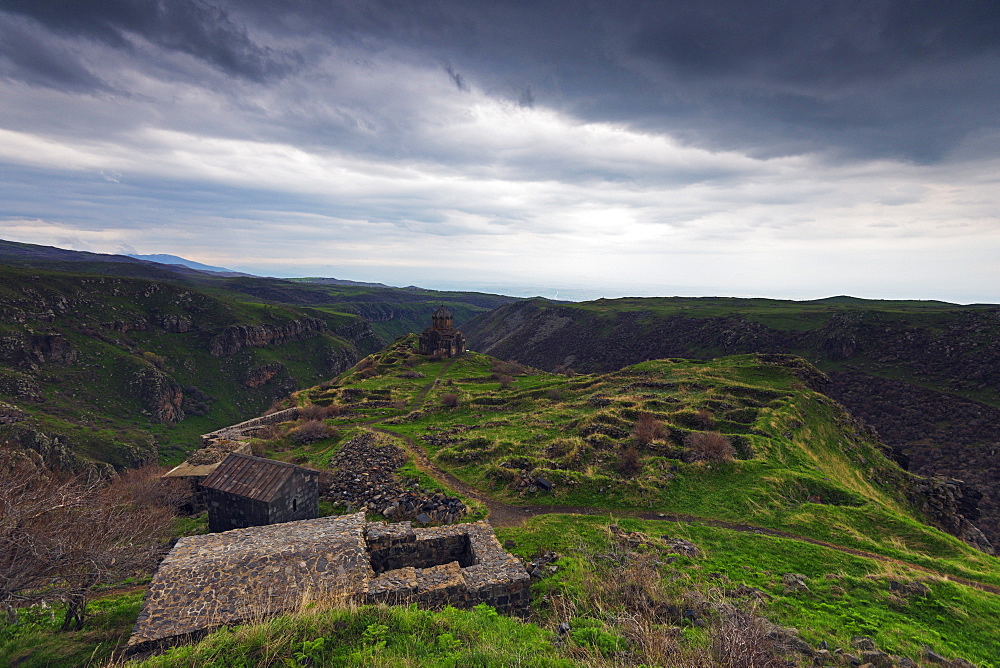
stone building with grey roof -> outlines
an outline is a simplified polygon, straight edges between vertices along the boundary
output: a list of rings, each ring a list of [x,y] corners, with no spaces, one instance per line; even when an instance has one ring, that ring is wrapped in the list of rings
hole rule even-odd
[[[297,609],[304,601],[329,599],[365,603],[416,604],[426,607],[492,605],[502,614],[527,615],[529,576],[521,562],[503,549],[486,521],[430,528],[414,528],[408,523],[366,522],[362,512],[181,538],[162,563],[152,582],[127,647],[130,653],[153,651],[190,640],[217,627],[260,619]]]
[[[214,532],[314,518],[318,516],[318,471],[282,462],[240,453],[230,453],[204,480],[201,485],[209,515],[209,530]]]

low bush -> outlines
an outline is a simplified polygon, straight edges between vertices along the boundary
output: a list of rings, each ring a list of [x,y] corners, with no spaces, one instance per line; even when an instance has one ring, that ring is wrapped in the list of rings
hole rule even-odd
[[[331,427],[317,419],[311,419],[294,428],[289,432],[288,437],[291,442],[297,445],[303,445],[334,436],[335,432]]]
[[[638,450],[634,445],[630,445],[623,450],[620,459],[618,468],[620,473],[627,477],[632,477],[640,473],[642,469]]]
[[[716,463],[720,462],[731,461],[735,458],[736,452],[729,438],[719,432],[692,432],[685,439],[684,443],[688,450],[688,454],[691,461],[703,461]]]
[[[459,394],[449,392],[441,395],[440,399],[443,406],[450,408],[454,408],[460,405],[460,398]]]
[[[646,445],[654,441],[661,440],[667,440],[669,437],[669,432],[665,424],[650,413],[642,413],[636,422],[631,435],[636,442],[640,445]]]

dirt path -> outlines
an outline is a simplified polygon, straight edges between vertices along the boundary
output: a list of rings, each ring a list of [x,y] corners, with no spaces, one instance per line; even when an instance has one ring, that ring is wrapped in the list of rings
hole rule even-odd
[[[537,515],[551,514],[610,515],[676,523],[699,524],[727,529],[739,532],[761,534],[808,543],[856,556],[893,564],[934,575],[990,593],[1000,595],[1000,586],[991,585],[944,573],[922,566],[884,555],[846,547],[780,530],[689,515],[655,513],[622,509],[581,506],[536,505],[514,506],[498,500],[462,481],[432,463],[425,451],[410,437],[383,427],[371,427],[381,419],[357,423],[356,426],[368,426],[374,431],[388,435],[400,440],[418,468],[442,485],[464,496],[483,503],[487,509],[487,519],[495,528],[522,526],[526,520]],[[409,410],[417,410],[423,406],[430,391],[447,369],[454,363],[454,358],[445,363],[436,377],[420,391],[411,404]]]

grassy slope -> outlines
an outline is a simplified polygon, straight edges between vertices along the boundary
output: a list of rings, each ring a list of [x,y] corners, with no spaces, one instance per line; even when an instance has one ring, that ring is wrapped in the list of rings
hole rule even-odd
[[[471,353],[449,366],[410,355],[412,336],[373,357],[375,373],[356,368],[334,384],[298,393],[298,403],[351,403],[355,413],[329,421],[347,427],[365,419],[418,439],[438,465],[474,486],[510,503],[581,505],[605,509],[606,515],[541,515],[521,527],[498,530],[499,537],[525,558],[549,549],[561,553],[559,573],[535,585],[535,623],[550,629],[567,618],[567,605],[583,620],[631,643],[621,610],[589,606],[589,592],[621,577],[620,554],[607,528],[611,524],[652,537],[628,558],[653,557],[662,595],[679,600],[696,590],[711,598],[742,583],[762,590],[769,596],[759,610],[777,623],[797,627],[808,642],[846,648],[853,635],[872,635],[883,650],[916,658],[924,644],[949,657],[964,657],[991,668],[999,650],[994,632],[1000,597],[946,579],[949,574],[1000,585],[1000,563],[920,521],[907,506],[902,491],[906,474],[884,458],[877,443],[834,403],[807,388],[808,371],[795,364],[761,364],[755,356],[738,356],[705,363],[677,360],[646,362],[612,374],[566,377],[532,371],[517,376],[506,390],[492,377],[497,361]],[[287,635],[294,644],[320,636],[341,638],[330,618],[305,616],[278,622],[280,629],[255,627],[211,637],[200,646],[176,652],[152,665],[191,665],[230,652],[259,661],[261,648]],[[454,657],[433,648],[423,655],[406,643],[410,627],[398,621],[399,611],[365,609],[330,613],[343,624],[389,623],[389,647],[380,658],[387,665],[451,665]],[[684,462],[679,440],[692,429],[697,409],[713,413],[714,428],[731,436],[746,459],[724,463]],[[617,473],[618,452],[638,411],[651,412],[669,424],[670,438],[642,450],[642,473],[630,478]],[[831,543],[831,547],[698,523],[637,519],[634,510],[699,516],[779,529]],[[511,484],[519,471],[556,482],[554,492],[518,492]],[[672,559],[661,536],[691,540],[704,552],[701,557]],[[786,593],[780,578],[786,571],[806,575],[810,592]],[[910,598],[893,595],[890,582],[924,582],[928,593]],[[409,408],[436,378],[422,410],[385,406],[367,407],[366,399],[390,399]],[[687,625],[681,638],[692,651],[709,643],[704,631]],[[845,553],[832,546],[866,550],[898,561],[888,562]],[[449,629],[457,612],[438,617],[424,612],[426,623]],[[589,651],[571,642],[560,650],[564,658],[578,660]],[[506,647],[512,657],[523,651],[522,636],[512,636]],[[459,408],[443,408],[441,394],[459,394]],[[355,635],[345,653],[372,650]],[[583,437],[596,426],[625,435]],[[517,665],[499,654],[483,665]],[[399,378],[404,370],[420,372],[421,378]],[[270,657],[275,661],[292,651],[291,645]],[[931,576],[909,564],[944,574]]]
[[[682,319],[694,329],[714,320],[719,327],[698,330],[698,335],[673,344],[685,348],[684,355],[711,358],[736,352],[776,351],[800,355],[826,371],[852,370],[912,383],[929,389],[948,392],[1000,407],[1000,384],[987,367],[965,375],[954,372],[980,355],[997,356],[995,342],[1000,336],[997,305],[960,305],[934,301],[869,300],[844,297],[807,301],[706,297],[702,298],[642,298],[603,299],[560,305],[540,298],[479,317],[469,324],[471,341],[488,340],[492,331],[506,331],[505,324],[515,315],[545,312],[573,320],[571,326],[557,333],[563,338],[569,330],[588,333],[585,345],[573,338],[574,367],[587,371],[606,370],[639,360],[627,347],[657,350],[656,337],[669,338],[671,328]],[[548,368],[561,360],[534,350],[546,344],[544,333],[536,338],[534,330],[514,331],[508,346],[499,345],[497,356],[510,356]],[[747,324],[761,326],[767,331],[763,338],[748,330]],[[600,354],[603,348],[609,349],[614,363],[609,368]],[[885,343],[892,342],[893,350],[887,350]]]
[[[234,324],[279,327],[304,318],[321,318],[332,332],[363,329],[365,324],[354,315],[325,313],[314,309],[248,303],[218,292],[213,295],[179,283],[0,267],[0,334],[6,342],[0,373],[11,380],[34,383],[43,399],[35,402],[8,383],[0,398],[28,413],[31,420],[6,428],[8,433],[28,428],[39,430],[49,437],[57,436],[83,459],[129,465],[147,457],[155,435],[165,461],[177,460],[197,445],[197,434],[258,414],[275,398],[297,387],[318,382],[338,372],[331,360],[342,356],[348,364],[359,355],[353,343],[329,333],[268,348],[245,348],[230,356],[214,357],[209,352],[211,339]],[[196,392],[184,391],[206,409],[185,409],[190,417],[175,425],[159,424],[149,418],[149,406],[134,385],[139,374],[161,372],[183,388],[197,388]],[[24,351],[26,341],[39,334],[59,334],[79,352],[74,363],[39,362]],[[268,383],[254,389],[242,383],[249,372],[268,363],[282,364],[282,370]],[[192,331],[174,334],[155,323],[162,317],[186,318],[193,324]],[[369,350],[378,339],[362,340]]]

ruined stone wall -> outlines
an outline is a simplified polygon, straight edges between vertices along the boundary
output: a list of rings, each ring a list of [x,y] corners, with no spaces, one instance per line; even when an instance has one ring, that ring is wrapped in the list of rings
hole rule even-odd
[[[363,512],[345,516],[322,518],[181,538],[168,555],[154,577],[128,645],[129,653],[146,652],[181,642],[218,627],[267,617],[298,608],[305,595],[320,599],[327,595],[350,598],[360,603],[416,604],[427,607],[491,605],[501,613],[525,617],[529,611],[529,575],[520,561],[502,548],[486,521],[441,527],[414,529],[408,524],[365,523]]]
[[[425,607],[438,608],[448,605],[465,609],[482,603],[494,606],[500,613],[525,617],[529,612],[529,577],[521,562],[501,547],[488,523],[481,521],[475,523],[429,528],[413,529],[408,522],[387,525],[383,523],[368,523],[365,532],[372,569],[378,576],[369,583],[367,590],[367,602],[416,603]]]
[[[257,433],[264,427],[268,425],[293,420],[297,418],[299,411],[298,407],[294,407],[267,415],[261,416],[202,435],[201,438],[203,445],[210,445],[219,440],[235,440],[244,439]]]

